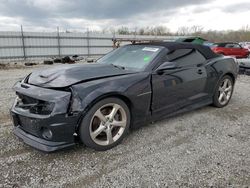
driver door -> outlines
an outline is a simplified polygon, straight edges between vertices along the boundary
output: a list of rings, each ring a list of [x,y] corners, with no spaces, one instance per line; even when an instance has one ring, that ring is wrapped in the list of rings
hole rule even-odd
[[[169,69],[164,70],[160,75],[156,70],[152,75],[152,108],[153,116],[163,116],[179,110],[189,105],[198,101],[207,95],[205,92],[204,94],[207,76],[205,66],[206,58],[197,51],[193,49],[179,49],[168,55],[161,61],[170,61],[175,63],[177,67],[167,70]]]

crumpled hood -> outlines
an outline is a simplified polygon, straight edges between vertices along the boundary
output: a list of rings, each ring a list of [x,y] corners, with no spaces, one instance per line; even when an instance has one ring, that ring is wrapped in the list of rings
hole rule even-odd
[[[118,68],[108,64],[100,64],[94,63],[92,64],[62,65],[47,69],[38,70],[33,72],[29,77],[28,82],[30,84],[47,88],[56,88],[67,87],[76,83],[81,82],[93,80],[108,77],[122,75],[130,74],[135,72]]]

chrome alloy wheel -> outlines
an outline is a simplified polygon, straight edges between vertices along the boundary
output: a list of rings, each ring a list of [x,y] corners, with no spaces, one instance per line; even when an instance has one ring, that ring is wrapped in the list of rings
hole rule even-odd
[[[218,101],[221,105],[223,105],[227,104],[231,97],[233,89],[233,85],[231,80],[227,78],[223,80],[219,88]]]
[[[127,116],[125,111],[122,106],[119,105],[115,103],[110,103],[104,105],[97,110],[94,114],[91,120],[89,128],[91,138],[96,144],[104,146],[110,145],[118,140],[122,135],[127,125]]]

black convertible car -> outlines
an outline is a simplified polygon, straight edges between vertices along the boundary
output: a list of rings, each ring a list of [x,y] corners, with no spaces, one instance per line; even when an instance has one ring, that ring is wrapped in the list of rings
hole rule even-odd
[[[40,150],[48,152],[71,146],[80,141],[87,146],[96,150],[107,150],[120,143],[130,128],[138,127],[149,122],[211,104],[217,107],[223,107],[228,104],[232,95],[238,70],[238,66],[233,58],[218,56],[207,47],[188,43],[160,42],[158,43],[143,43],[123,46],[100,58],[96,63],[60,66],[49,69],[35,71],[14,86],[17,97],[11,110],[14,124],[14,133],[26,143]]]

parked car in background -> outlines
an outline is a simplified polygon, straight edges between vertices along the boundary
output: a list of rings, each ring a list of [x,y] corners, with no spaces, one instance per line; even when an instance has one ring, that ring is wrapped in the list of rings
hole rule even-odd
[[[215,53],[224,55],[228,56],[232,56],[238,58],[246,58],[248,57],[250,53],[248,49],[244,48],[238,43],[217,43],[212,47],[211,48]]]
[[[239,44],[243,47],[249,50],[250,52],[250,42],[240,42]]]

